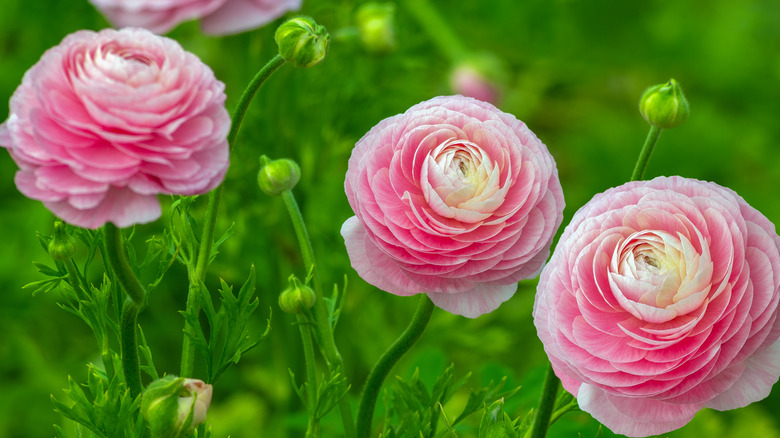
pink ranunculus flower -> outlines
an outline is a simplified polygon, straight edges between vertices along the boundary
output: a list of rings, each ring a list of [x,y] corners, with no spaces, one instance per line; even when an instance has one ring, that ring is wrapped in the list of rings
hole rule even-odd
[[[124,30],[80,31],[68,36],[57,46],[47,51],[26,74],[11,99],[9,119],[0,126],[0,145],[7,148],[20,169],[14,178],[18,189],[29,198],[40,200],[55,214],[67,222],[86,228],[97,228],[109,221],[120,227],[153,221],[162,214],[156,194],[194,195],[209,191],[220,183],[227,171],[229,150],[226,137],[230,126],[230,118],[225,106],[224,84],[215,78],[213,72],[194,55],[184,51],[178,43],[145,30],[129,28]]]
[[[356,215],[345,222],[341,230],[353,266],[362,278],[383,290],[398,295],[427,294],[437,306],[453,313],[473,318],[493,310],[515,293],[518,281],[537,275],[548,255],[552,239],[562,220],[564,201],[555,163],[545,146],[522,122],[487,103],[461,96],[446,96],[432,99],[414,106],[404,113],[383,120],[358,141],[350,157],[345,186],[348,200]]]
[[[542,272],[534,309],[534,319],[540,339],[564,388],[576,396],[581,408],[615,432],[630,436],[645,436],[665,433],[685,425],[699,409],[706,407],[722,410],[740,408],[767,396],[780,375],[780,321],[777,317],[780,282],[780,240],[772,223],[732,191],[712,183],[677,177],[660,177],[650,181],[631,182],[598,195],[576,213],[561,238],[550,261]]]
[[[132,26],[145,28],[157,33],[166,33],[182,22],[199,18],[204,32],[215,35],[231,34],[253,29],[264,25],[280,17],[286,12],[300,8],[302,0],[90,0],[106,17],[114,25],[118,27]]]

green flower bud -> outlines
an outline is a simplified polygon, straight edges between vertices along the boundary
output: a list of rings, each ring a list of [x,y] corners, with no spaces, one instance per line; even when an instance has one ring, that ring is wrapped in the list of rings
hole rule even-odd
[[[375,53],[385,53],[394,50],[396,44],[394,24],[395,6],[393,3],[367,3],[360,6],[356,13],[356,18],[359,36],[364,47],[368,52]]]
[[[76,246],[73,239],[66,233],[65,224],[60,221],[56,221],[54,228],[54,233],[52,238],[48,244],[48,251],[53,260],[61,261],[69,259],[76,253]]]
[[[258,176],[258,185],[265,193],[271,196],[275,196],[280,194],[286,190],[290,190],[296,186],[300,179],[300,168],[297,163],[289,159],[280,159],[271,161],[265,156],[261,156],[261,167]]]
[[[200,380],[184,378],[168,375],[151,383],[143,393],[140,408],[150,427],[152,438],[185,438],[194,431],[195,427],[204,421],[212,397],[212,386]]]
[[[640,100],[639,106],[640,112],[647,122],[659,128],[665,129],[677,127],[683,123],[689,116],[689,106],[682,89],[675,79],[671,79],[668,83],[656,85],[648,88],[643,94]]]
[[[279,299],[279,306],[285,313],[296,314],[300,313],[305,309],[311,308],[315,304],[316,296],[312,288],[301,283],[295,275],[289,276],[289,287],[280,294]]]
[[[330,37],[326,29],[318,24],[312,19],[308,17],[298,17],[285,22],[276,30],[275,39],[279,48],[279,54],[287,61],[298,67],[310,67],[320,62],[326,55],[329,43]]]

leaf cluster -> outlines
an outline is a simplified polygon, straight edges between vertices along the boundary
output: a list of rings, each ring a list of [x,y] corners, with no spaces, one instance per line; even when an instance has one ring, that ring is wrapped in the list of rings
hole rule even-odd
[[[385,394],[385,402],[387,409],[384,429],[381,438],[412,437],[430,438],[439,437],[458,437],[456,426],[467,417],[476,412],[514,395],[520,388],[501,391],[506,383],[506,378],[501,379],[498,383],[491,381],[486,387],[470,391],[466,404],[459,414],[452,419],[448,418],[444,407],[457,391],[461,389],[471,376],[471,372],[456,381],[454,373],[454,365],[449,365],[437,379],[429,391],[421,380],[418,368],[409,380],[396,376],[395,385]],[[440,422],[444,424],[444,430],[437,431]]]
[[[207,372],[207,383],[213,383],[233,364],[237,363],[244,354],[253,348],[267,336],[270,331],[270,314],[264,331],[257,340],[250,337],[247,325],[252,314],[259,305],[259,301],[255,296],[255,268],[252,264],[249,276],[236,297],[233,288],[221,279],[221,287],[219,291],[221,304],[219,310],[215,310],[210,294],[204,283],[191,277],[190,287],[195,287],[198,299],[208,322],[208,335],[207,337],[196,312],[191,309],[180,312],[188,323],[185,333],[192,341],[195,348],[204,356]]]

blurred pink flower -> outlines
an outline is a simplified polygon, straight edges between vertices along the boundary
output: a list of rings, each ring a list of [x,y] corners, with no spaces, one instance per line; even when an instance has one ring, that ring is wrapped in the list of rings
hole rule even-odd
[[[536,276],[548,256],[552,238],[561,222],[564,202],[554,160],[544,145],[522,122],[487,103],[461,96],[445,96],[420,103],[402,114],[385,119],[372,129],[356,144],[349,162],[345,185],[347,197],[356,215],[345,222],[341,230],[353,266],[364,280],[388,292],[398,295],[427,294],[437,306],[453,313],[473,318],[495,309],[514,294],[519,280]]]
[[[554,369],[564,387],[578,398],[579,406],[616,433],[632,436],[663,434],[686,424],[703,407],[726,410],[745,406],[767,396],[780,375],[780,321],[777,316],[780,281],[780,240],[773,224],[732,191],[711,183],[677,177],[632,182],[597,195],[573,216],[541,276],[534,311],[535,324]]]
[[[452,89],[459,94],[495,104],[498,99],[498,90],[485,76],[472,66],[467,64],[463,64],[454,69],[450,79]]]
[[[110,221],[120,227],[153,221],[161,215],[157,194],[193,195],[209,191],[220,183],[228,167],[228,147],[226,138],[230,125],[230,118],[225,106],[224,84],[215,78],[212,71],[195,56],[186,52],[176,42],[141,29],[107,30],[98,32],[80,31],[68,36],[57,46],[47,51],[25,75],[10,101],[10,117],[0,127],[0,145],[7,148],[20,169],[15,176],[16,186],[25,196],[42,201],[55,214],[67,222],[86,228],[97,228]]]
[[[118,27],[132,26],[145,28],[157,33],[166,33],[182,22],[194,19],[201,19],[202,27],[205,33],[216,35],[232,34],[260,27],[276,19],[288,11],[300,9],[302,0],[90,0],[107,18],[112,24]]]

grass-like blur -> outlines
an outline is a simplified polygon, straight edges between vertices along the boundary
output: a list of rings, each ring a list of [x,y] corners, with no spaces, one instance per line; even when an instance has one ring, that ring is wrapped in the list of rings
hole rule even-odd
[[[431,0],[469,50],[490,52],[502,59],[508,69],[498,107],[526,122],[556,158],[567,204],[565,221],[596,193],[627,181],[648,128],[636,107],[644,87],[675,78],[683,85],[692,110],[688,122],[663,133],[646,176],[676,175],[712,181],[733,189],[776,224],[780,218],[779,102],[780,98],[780,3],[768,0],[689,2],[650,2],[550,0],[494,0],[490,2]],[[303,408],[292,390],[287,368],[303,376],[301,343],[292,318],[278,310],[277,297],[290,273],[305,276],[292,227],[280,199],[266,197],[255,184],[259,155],[299,161],[303,174],[296,190],[326,285],[348,280],[346,303],[336,334],[355,402],[370,366],[407,324],[418,300],[393,296],[366,284],[352,270],[338,229],[352,214],[342,188],[347,161],[354,143],[377,122],[431,97],[451,93],[447,80],[453,65],[400,3],[397,7],[397,50],[387,55],[368,55],[355,40],[334,38],[327,59],[311,69],[284,68],[270,79],[251,106],[234,149],[217,234],[234,222],[237,230],[209,270],[207,284],[216,292],[219,278],[240,286],[255,263],[261,304],[254,321],[254,333],[261,333],[270,307],[274,310],[271,336],[222,377],[216,388],[208,419],[217,437],[301,437],[306,424]],[[54,217],[38,202],[23,198],[12,183],[16,166],[7,153],[0,151],[0,404],[0,437],[52,437],[52,424],[68,424],[51,408],[50,393],[63,400],[68,375],[83,382],[89,362],[98,360],[94,337],[83,322],[57,307],[57,291],[34,297],[20,286],[41,279],[31,262],[48,260],[34,233],[51,233]],[[392,372],[408,378],[417,366],[428,385],[452,362],[457,376],[473,373],[466,389],[508,376],[509,384],[523,387],[506,405],[507,413],[523,415],[536,404],[546,361],[530,317],[536,280],[522,282],[515,297],[490,314],[472,321],[437,310],[421,340]],[[99,29],[109,25],[86,0],[3,0],[0,29],[0,120],[7,119],[7,102],[27,69],[64,36],[79,29]],[[272,35],[279,21],[262,29],[225,38],[205,37],[191,21],[169,34],[208,64],[226,85],[230,110],[247,82],[277,50]],[[187,273],[176,265],[139,317],[160,372],[178,373]],[[706,410],[670,437],[779,437],[780,388],[767,399],[744,409],[722,413]],[[303,12],[334,33],[353,25],[357,1],[304,0]],[[551,428],[549,437],[595,436],[598,424],[586,413],[569,413]],[[137,227],[136,249],[143,254],[145,239],[161,232],[161,222]],[[323,421],[323,437],[339,436],[340,421],[335,414]],[[462,390],[445,409],[454,412],[465,403],[468,393]],[[459,436],[477,436],[475,428]]]

